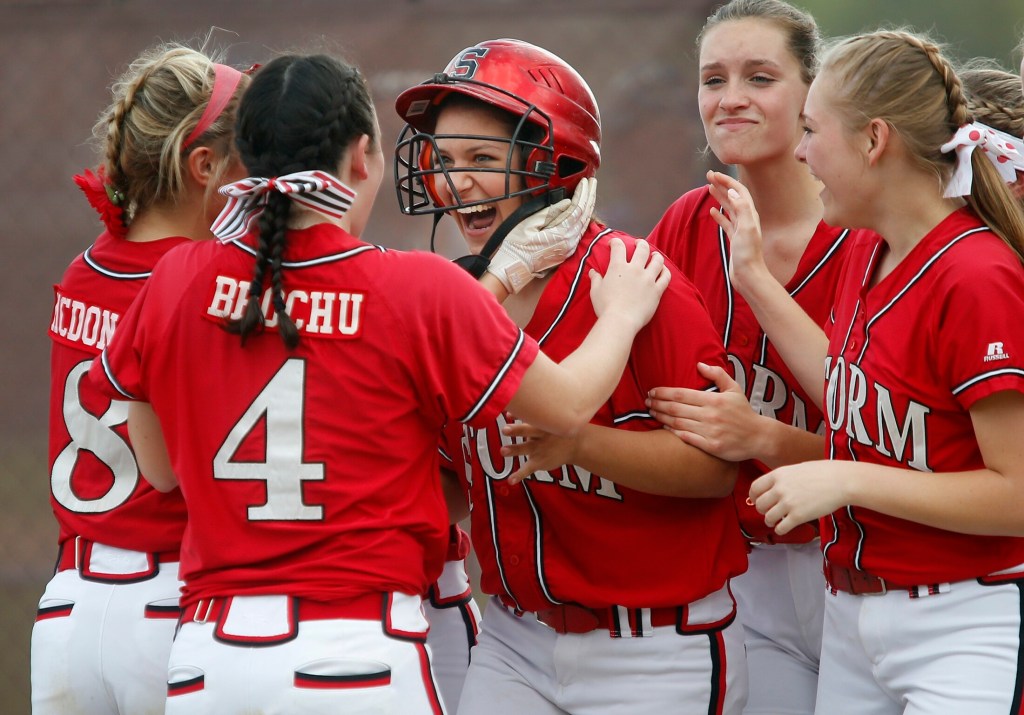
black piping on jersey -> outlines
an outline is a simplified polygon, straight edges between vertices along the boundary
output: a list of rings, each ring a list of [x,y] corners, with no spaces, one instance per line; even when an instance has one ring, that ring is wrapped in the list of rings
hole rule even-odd
[[[452,457],[440,446],[438,446],[437,450],[439,454],[442,458],[448,462],[453,462]]]
[[[585,254],[581,260],[564,302],[557,315],[543,335],[537,341],[539,345],[543,345],[551,333],[563,317],[578,289],[586,264],[588,258],[600,239],[613,230],[607,228],[598,234],[588,248]]]
[[[813,278],[830,260],[838,250],[849,235],[850,229],[844,229],[832,244],[828,250],[818,263],[809,271],[806,277],[790,292],[790,296],[795,297],[797,293],[805,287]]]
[[[144,280],[150,277],[152,272],[151,270],[139,273],[126,273],[113,270],[105,267],[92,257],[91,252],[95,244],[85,250],[82,257],[84,262],[95,271],[107,277],[117,280]]]
[[[798,293],[809,284],[818,273],[825,267],[842,245],[850,233],[850,229],[844,229],[836,238],[822,257],[793,290],[789,291],[789,296],[795,300]],[[768,347],[770,342],[767,335],[761,331],[761,345],[759,351],[759,366],[766,367]],[[730,306],[731,304],[731,293],[730,295]]]
[[[979,226],[963,232],[953,238],[932,255],[910,280],[891,300],[868,319],[864,328],[864,337],[861,349],[856,358],[856,364],[860,364],[863,360],[870,342],[870,333],[872,326],[896,305],[921,279],[940,258],[954,246],[966,238],[977,233],[990,231],[989,226]],[[854,567],[859,570],[863,570],[862,563],[865,535],[864,528],[854,516],[852,506],[848,505],[846,509],[848,518],[858,529],[859,533],[853,559]],[[875,268],[875,259],[881,246],[880,242],[873,252],[861,281],[861,287],[866,286]],[[848,333],[844,338],[843,352],[850,339],[853,325],[856,321],[856,311],[861,303],[858,299]],[[847,434],[847,453],[853,456],[852,441],[854,436]],[[838,540],[838,527],[835,531]]]
[[[1024,376],[1024,370],[1017,368],[1004,368],[983,373],[972,378],[959,385],[953,389],[952,394],[957,395],[969,388],[979,383],[1005,375],[1013,375]]]
[[[535,567],[538,584],[545,598],[557,605],[561,605],[565,602],[557,599],[552,595],[546,582],[546,578],[543,566],[543,557],[542,518],[531,491],[530,486],[525,481],[521,483],[534,516],[535,556]],[[565,476],[566,465],[562,465],[561,470]]]
[[[875,259],[882,245],[878,243],[873,250],[861,279],[861,286],[865,285],[870,278],[872,267],[875,263]],[[854,328],[855,320],[851,320],[847,328],[847,331],[843,338],[841,352],[845,352],[846,345],[848,345]],[[834,443],[832,439],[828,440],[829,458],[832,459],[836,458]],[[858,298],[854,305],[853,315],[856,316],[860,309],[861,300]],[[853,451],[850,447],[850,441],[852,437],[848,436],[847,452],[853,456]],[[834,306],[833,305],[832,317],[833,325],[835,321]],[[828,399],[827,393],[823,402],[827,403]],[[827,412],[828,407],[826,403],[824,406]],[[831,417],[827,414],[826,419]],[[825,376],[827,381],[829,376]]]
[[[992,230],[985,226],[970,229],[955,237],[932,256],[915,275],[899,292],[892,300],[869,319],[865,327],[865,337],[863,345],[857,360],[858,365],[863,358],[870,339],[870,328],[876,322],[896,304],[916,283],[919,279],[923,277],[941,256],[962,240],[973,234]]]
[[[105,375],[115,389],[123,396],[130,400],[137,400],[135,396],[124,389],[115,377],[109,364],[107,352],[104,350],[101,354],[101,362]]]
[[[367,244],[338,253],[325,255],[318,258],[301,261],[282,261],[281,267],[291,269],[300,269],[348,259],[368,251],[378,251],[385,254],[389,249],[373,244]],[[237,239],[227,243],[255,257],[258,255],[258,251]]]
[[[483,475],[491,536],[497,569],[504,591],[513,602],[517,611],[523,610],[510,587],[506,577],[502,561],[495,504],[493,493],[494,486],[493,481],[487,475]]]
[[[525,341],[525,336],[521,328],[518,332],[517,340],[505,362],[485,390],[477,402],[473,405],[468,413],[458,420],[464,423],[469,421],[475,417],[492,395],[507,374],[523,346]]]
[[[498,573],[504,592],[513,602],[517,611],[524,611],[506,576],[499,532],[497,513],[493,491],[495,480],[485,476],[485,490],[492,543]],[[543,545],[540,513],[525,479],[519,486],[524,492],[534,517],[534,536],[536,541],[535,560],[537,582],[546,598],[553,603],[561,605],[562,601],[556,599],[551,595],[547,586],[543,568]]]
[[[726,234],[723,228],[719,225],[718,230],[719,248],[723,277],[726,289],[725,291],[727,303],[725,327],[723,328],[722,341],[724,346],[728,346],[731,335],[731,326],[733,317],[734,307],[733,289],[731,284],[730,269],[729,265],[730,255]]]
[[[1024,662],[1024,594],[1022,594],[1022,585],[1020,581],[1015,581],[1015,585],[1018,591],[1019,607],[1021,616],[1020,621],[1021,624],[1018,633],[1017,668],[1016,667],[1017,676],[1015,679],[1014,690],[1012,698],[1010,712],[1015,713],[1021,712],[1022,697],[1022,690],[1024,690],[1024,674],[1020,665]]]

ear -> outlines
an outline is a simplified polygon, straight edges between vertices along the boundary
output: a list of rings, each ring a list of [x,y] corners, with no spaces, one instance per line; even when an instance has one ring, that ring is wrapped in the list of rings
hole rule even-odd
[[[347,154],[347,160],[349,165],[349,169],[353,178],[360,180],[368,179],[369,173],[366,156],[370,148],[371,136],[362,133],[359,138],[351,142]]]
[[[215,172],[217,156],[210,147],[200,146],[190,152],[186,158],[186,169],[188,176],[200,186],[204,188],[209,184]]]
[[[892,129],[888,122],[877,118],[871,120],[864,129],[864,133],[867,145],[867,156],[869,165],[875,165],[879,161],[890,141],[892,137],[891,134]]]

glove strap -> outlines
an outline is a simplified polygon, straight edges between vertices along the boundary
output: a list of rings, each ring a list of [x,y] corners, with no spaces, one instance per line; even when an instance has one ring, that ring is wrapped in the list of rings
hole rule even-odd
[[[491,258],[509,233],[526,217],[565,198],[565,189],[560,187],[549,191],[524,203],[511,214],[494,232],[479,254],[472,254],[455,259],[453,262],[469,272],[475,278],[479,279],[487,269]],[[433,234],[432,236],[432,251],[433,249]]]

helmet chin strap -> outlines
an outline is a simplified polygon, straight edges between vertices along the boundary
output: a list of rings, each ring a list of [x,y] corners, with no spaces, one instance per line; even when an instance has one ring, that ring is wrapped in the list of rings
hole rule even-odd
[[[557,188],[548,191],[540,196],[532,198],[521,205],[498,227],[478,254],[471,254],[455,259],[453,262],[466,270],[475,278],[480,278],[488,266],[491,258],[512,229],[528,216],[563,199],[565,195],[565,188]],[[435,230],[440,213],[435,218],[434,226]],[[431,241],[431,250],[433,250],[433,231]]]

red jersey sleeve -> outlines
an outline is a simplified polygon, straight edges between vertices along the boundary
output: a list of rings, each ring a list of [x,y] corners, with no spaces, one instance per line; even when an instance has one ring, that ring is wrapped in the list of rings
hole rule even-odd
[[[1017,257],[994,234],[986,240],[953,248],[957,255],[943,279],[949,289],[940,293],[933,307],[936,312],[934,346],[930,353],[937,362],[938,373],[949,381],[949,388],[963,409],[968,409],[978,400],[1002,390],[1024,391],[1024,331],[1019,318],[1024,314],[1024,272]]]

